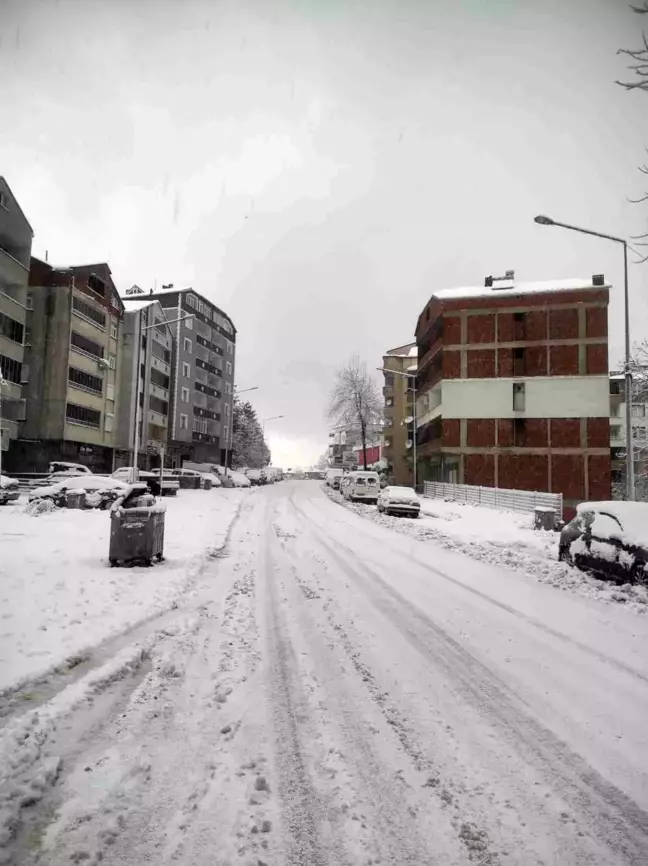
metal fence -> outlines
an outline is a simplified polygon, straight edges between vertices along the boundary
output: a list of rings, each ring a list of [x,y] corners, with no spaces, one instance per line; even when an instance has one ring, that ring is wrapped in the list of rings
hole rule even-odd
[[[541,507],[555,509],[558,519],[562,519],[563,511],[563,494],[527,491],[425,481],[423,495],[431,498],[444,499],[498,509],[526,513],[532,512],[537,508]]]

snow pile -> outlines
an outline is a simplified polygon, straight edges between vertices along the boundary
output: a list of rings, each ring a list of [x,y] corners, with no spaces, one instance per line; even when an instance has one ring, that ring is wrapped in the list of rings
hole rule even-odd
[[[40,503],[29,506],[42,516],[36,522],[31,515],[17,509],[4,511],[0,525],[0,607],[2,614],[0,637],[0,691],[44,673],[71,655],[97,643],[141,620],[171,607],[180,594],[190,591],[206,562],[220,550],[247,490],[231,490],[227,496],[211,495],[202,491],[186,490],[170,503],[166,515],[164,561],[151,568],[110,568],[107,560],[111,519],[107,512],[56,509],[51,513],[42,513],[48,506]]]
[[[27,503],[24,509],[24,513],[31,516],[39,516],[43,514],[49,514],[57,510],[57,506],[49,499],[44,498],[42,499],[36,499]]]
[[[619,585],[599,580],[558,561],[558,545],[559,533],[533,530],[533,515],[500,511],[472,505],[433,499],[421,498],[421,515],[418,520],[379,514],[375,506],[348,502],[337,492],[323,486],[328,496],[361,516],[422,541],[434,541],[447,549],[462,553],[477,560],[523,572],[527,576],[562,590],[569,590],[605,601],[621,603],[638,614],[648,613],[648,591],[643,587],[632,584]]]

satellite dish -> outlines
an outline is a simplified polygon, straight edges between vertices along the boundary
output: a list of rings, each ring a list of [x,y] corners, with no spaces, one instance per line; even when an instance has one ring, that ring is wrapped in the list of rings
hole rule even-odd
[[[407,424],[413,423],[414,419],[412,416],[408,416],[408,417],[404,419],[404,423]]]
[[[408,440],[406,444],[406,448],[409,449],[411,448],[413,443],[412,442],[411,440]]]

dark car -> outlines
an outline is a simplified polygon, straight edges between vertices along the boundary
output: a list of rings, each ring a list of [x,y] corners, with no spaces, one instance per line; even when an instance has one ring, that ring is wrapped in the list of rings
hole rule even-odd
[[[622,583],[635,582],[648,586],[648,503],[638,502],[590,502],[580,504],[575,518],[562,529],[559,544],[559,559],[597,577]]]

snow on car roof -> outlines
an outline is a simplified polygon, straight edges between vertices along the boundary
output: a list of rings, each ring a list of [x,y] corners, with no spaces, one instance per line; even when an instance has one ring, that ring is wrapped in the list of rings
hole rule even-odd
[[[623,528],[624,534],[631,543],[648,547],[648,503],[643,502],[613,501],[581,502],[577,507],[578,512],[594,511],[607,513],[617,518]]]
[[[596,288],[602,289],[611,287],[607,282],[604,286],[594,286],[591,277],[586,279],[580,278],[558,279],[549,281],[527,282],[502,281],[492,287],[479,286],[463,287],[433,291],[432,296],[442,300],[487,296],[498,296],[557,291],[575,291]]]
[[[401,496],[409,495],[410,497],[414,497],[418,498],[416,493],[414,489],[410,487],[402,486],[393,486],[389,486],[384,489],[390,494],[394,493],[393,494]]]

